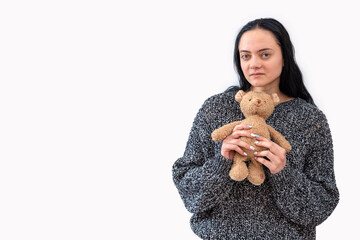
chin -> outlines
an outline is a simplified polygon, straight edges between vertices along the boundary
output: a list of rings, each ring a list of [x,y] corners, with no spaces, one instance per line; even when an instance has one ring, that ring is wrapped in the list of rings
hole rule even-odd
[[[262,87],[266,86],[266,83],[262,82],[254,81],[249,83],[254,87]]]

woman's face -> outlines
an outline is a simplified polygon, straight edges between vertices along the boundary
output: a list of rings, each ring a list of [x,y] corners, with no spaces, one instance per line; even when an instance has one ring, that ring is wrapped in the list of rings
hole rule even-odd
[[[281,49],[277,42],[275,37],[272,32],[262,29],[254,29],[248,31],[243,34],[240,40],[239,45],[240,62],[241,68],[247,80],[253,87],[266,88],[278,88],[283,65],[283,59]]]

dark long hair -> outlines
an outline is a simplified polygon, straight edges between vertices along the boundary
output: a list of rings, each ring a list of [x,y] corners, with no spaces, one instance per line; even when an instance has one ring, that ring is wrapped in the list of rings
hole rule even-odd
[[[291,97],[298,97],[303,99],[310,103],[315,105],[315,104],[310,94],[306,88],[303,81],[302,74],[295,60],[295,51],[291,41],[288,33],[284,26],[278,21],[274,19],[270,18],[260,18],[247,23],[239,32],[236,38],[234,50],[234,64],[237,72],[239,76],[239,81],[240,87],[235,86],[231,87],[226,91],[238,90],[240,89],[246,91],[251,87],[250,83],[247,81],[241,68],[239,49],[238,49],[240,40],[243,34],[247,31],[258,28],[266,30],[271,31],[275,37],[281,49],[284,62],[284,66],[280,76],[280,82],[279,87],[281,92]]]

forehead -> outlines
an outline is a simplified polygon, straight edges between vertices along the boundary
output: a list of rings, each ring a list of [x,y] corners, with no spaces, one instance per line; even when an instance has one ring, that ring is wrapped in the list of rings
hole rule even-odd
[[[256,51],[257,51],[264,48],[281,49],[277,42],[275,37],[272,32],[262,29],[254,29],[248,31],[243,34],[240,40],[239,45],[239,50]]]

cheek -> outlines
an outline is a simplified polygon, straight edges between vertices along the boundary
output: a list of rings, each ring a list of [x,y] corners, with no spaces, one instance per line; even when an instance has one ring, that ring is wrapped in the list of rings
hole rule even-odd
[[[245,63],[247,62],[242,62],[241,64],[241,68],[245,76],[248,75],[248,64]]]
[[[282,61],[281,59],[276,61],[275,61],[270,64],[269,67],[271,68],[271,72],[275,75],[280,75],[282,71],[283,66],[282,65]]]

